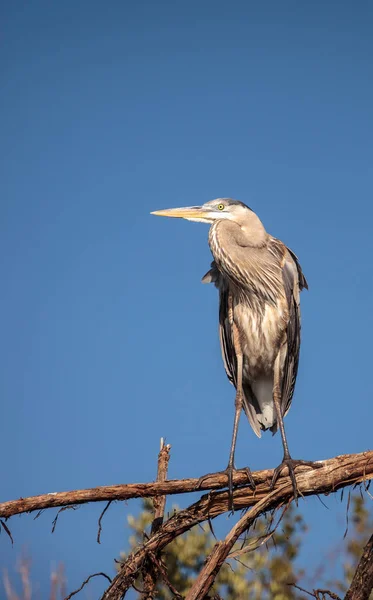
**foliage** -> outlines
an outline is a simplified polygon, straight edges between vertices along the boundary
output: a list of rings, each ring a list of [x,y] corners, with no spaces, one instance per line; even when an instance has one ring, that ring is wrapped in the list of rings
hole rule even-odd
[[[254,600],[264,600],[268,598],[275,600],[294,600],[298,597],[288,584],[297,581],[302,574],[293,564],[298,555],[302,537],[306,528],[302,517],[290,506],[273,536],[265,543],[269,530],[275,525],[273,516],[269,519],[258,519],[254,531],[232,549],[234,551],[258,546],[254,552],[250,551],[239,555],[236,559],[231,559],[223,566],[218,575],[211,595],[217,594],[228,600],[239,600],[249,596]],[[169,579],[180,594],[185,595],[202,566],[206,557],[211,551],[216,541],[208,526],[194,528],[168,545],[162,557],[168,572]],[[129,516],[128,521],[133,533],[130,539],[130,546],[132,550],[143,542],[145,532],[149,533],[152,516],[152,504],[150,500],[144,500],[142,513],[136,518]],[[157,588],[157,597],[161,600],[170,600],[173,596],[161,581]],[[143,581],[139,578],[135,586],[142,589]],[[179,510],[174,505],[173,510]],[[123,553],[121,559],[126,559]]]

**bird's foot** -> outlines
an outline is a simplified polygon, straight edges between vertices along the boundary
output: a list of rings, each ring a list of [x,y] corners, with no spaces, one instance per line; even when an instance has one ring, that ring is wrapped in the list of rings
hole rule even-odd
[[[228,491],[229,505],[229,510],[234,513],[233,498],[233,477],[234,473],[240,471],[244,471],[247,477],[249,486],[254,490],[256,489],[256,486],[250,470],[248,467],[239,470],[233,465],[229,464],[225,470],[214,473],[210,473],[203,476],[197,481],[196,490],[203,484],[203,482],[211,476],[223,474],[227,476]]]
[[[308,466],[314,468],[319,468],[323,466],[321,463],[317,462],[301,460],[294,460],[289,456],[284,458],[282,462],[274,471],[273,477],[270,486],[271,489],[273,489],[279,476],[283,470],[286,466],[292,483],[293,489],[294,499],[297,505],[298,503],[298,498],[301,494],[298,489],[295,475],[295,471],[296,467],[301,466]]]

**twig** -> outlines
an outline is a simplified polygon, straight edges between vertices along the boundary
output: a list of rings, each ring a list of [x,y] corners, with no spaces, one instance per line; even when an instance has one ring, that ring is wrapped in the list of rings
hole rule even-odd
[[[37,513],[35,517],[34,516],[34,520],[37,520],[43,513],[45,509],[40,509]]]
[[[159,565],[158,556],[160,559],[160,554],[150,553],[144,562],[143,568],[144,592],[141,597],[142,600],[151,600],[155,595],[159,569]],[[157,464],[157,482],[164,482],[167,477],[168,465],[170,458],[170,451],[171,447],[169,444],[165,445],[163,437],[161,438]],[[166,496],[153,497],[154,517],[151,528],[150,537],[155,535],[163,523],[166,500]],[[167,573],[162,573],[166,579],[168,583]]]
[[[69,600],[75,595],[81,591],[90,580],[91,579],[98,576],[102,576],[104,577],[110,582],[112,581],[110,577],[106,574],[102,572],[98,572],[89,576],[82,584],[78,589],[70,593],[64,600]]]
[[[98,528],[97,539],[97,543],[100,544],[101,533],[102,529],[102,519],[104,515],[108,509],[112,502],[112,500],[108,501],[108,502],[103,510],[100,515],[98,522]]]
[[[333,600],[341,600],[341,598],[336,594],[335,593],[325,589],[315,589],[314,592],[315,598],[318,600],[324,600],[325,596],[326,595],[327,595]],[[320,599],[320,594],[323,597],[321,598]]]
[[[132,498],[161,496],[208,490],[215,490],[225,488],[227,482],[225,474],[217,473],[203,477],[203,485],[197,488],[200,478],[193,478],[160,482],[124,484],[63,492],[57,492],[9,501],[0,503],[0,518],[8,518],[14,515],[18,514],[71,505],[79,505],[84,503],[117,500],[126,500]],[[322,461],[323,467],[316,470],[322,484],[318,486],[318,493],[330,493],[346,486],[373,479],[373,455],[373,451],[368,451],[358,454],[342,455]],[[254,472],[252,475],[257,488],[256,492],[246,496],[247,505],[236,508],[244,508],[253,504],[269,492],[269,485],[273,475],[273,469]],[[245,470],[240,470],[234,474],[233,480],[234,486],[241,486],[247,484],[247,475]],[[307,473],[310,477],[315,470],[308,467],[300,467],[297,473]],[[289,477],[283,473],[278,480],[277,486],[281,485]],[[311,490],[305,493],[312,493]]]
[[[289,583],[288,585],[295,588],[312,597],[316,599],[317,600],[324,600],[326,595],[327,595],[333,600],[341,600],[341,598],[336,594],[335,593],[325,589],[315,589],[311,592],[301,587],[294,583]],[[320,596],[321,594],[322,598]]]
[[[1,527],[4,529],[11,541],[12,545],[14,544],[14,541],[11,533],[10,530],[6,524],[1,518],[0,521],[0,533],[1,531]]]
[[[242,547],[238,550],[230,552],[227,557],[229,559],[237,557],[252,551],[267,543],[267,542],[275,533],[284,516],[290,505],[289,502],[284,508],[277,522],[273,528],[267,531],[264,535],[260,536],[256,539],[246,544],[245,538]],[[273,521],[274,515],[271,515],[271,524]]]
[[[288,585],[295,588],[300,591],[301,591],[306,594],[314,598],[315,598],[315,594],[312,592],[310,592],[294,583],[289,583]]]
[[[179,593],[169,580],[166,568],[154,553],[149,553],[151,559],[156,565],[165,583],[175,597],[175,598],[180,599],[182,598],[181,594]]]
[[[70,509],[75,510],[79,507],[72,505],[70,506],[63,506],[62,509],[61,507],[57,513],[55,518],[52,523],[52,528],[51,533],[54,533],[57,523],[58,518],[60,513],[64,511]]]
[[[348,532],[349,522],[349,512],[351,497],[351,491],[349,490],[348,494],[348,498],[346,510],[346,527],[343,538],[344,540],[346,537]]]
[[[365,546],[351,583],[350,587],[345,596],[345,600],[366,600],[368,599],[373,588],[373,535],[372,535]]]

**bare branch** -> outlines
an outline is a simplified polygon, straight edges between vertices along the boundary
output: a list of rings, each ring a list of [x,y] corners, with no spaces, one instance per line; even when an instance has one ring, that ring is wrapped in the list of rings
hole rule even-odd
[[[165,582],[170,585],[165,568],[160,570],[160,554],[149,553],[145,561],[142,569],[143,573],[144,586],[145,590],[141,596],[142,600],[150,600],[155,597],[156,589],[156,585],[159,571],[163,576]],[[168,465],[170,458],[170,451],[171,447],[169,444],[165,445],[163,437],[161,438],[160,451],[158,455],[157,468],[157,482],[164,482],[167,477]],[[154,536],[163,523],[166,500],[166,495],[153,497],[154,514],[154,518],[152,523],[150,536]]]
[[[187,595],[185,600],[202,600],[206,596],[213,584],[216,576],[237,540],[253,523],[258,516],[276,506],[282,506],[284,493],[283,489],[279,488],[270,493],[249,510],[236,524],[227,535],[224,541],[218,542],[214,547],[204,566]]]
[[[59,515],[62,512],[69,509],[75,510],[79,507],[77,507],[73,505],[68,505],[70,506],[63,506],[62,509],[61,507],[57,513],[55,518],[52,523],[52,528],[51,532],[54,533],[57,523]]]
[[[214,575],[227,557],[234,542],[255,520],[262,513],[279,508],[292,499],[293,489],[289,477],[283,473],[279,478],[274,490],[270,492],[269,486],[273,473],[272,469],[253,473],[256,489],[254,493],[246,484],[247,476],[245,470],[235,473],[234,484],[243,486],[235,489],[233,496],[234,510],[251,509],[242,517],[223,542],[217,544],[189,594],[188,599],[201,598],[208,593]],[[218,489],[226,486],[226,476],[218,473],[209,475],[204,478],[204,485],[198,488],[200,478],[139,484],[108,486],[50,494],[16,500],[0,504],[0,518],[7,518],[13,515],[55,507],[66,507],[91,502],[121,500],[138,497],[159,497],[164,495],[191,492],[197,489]],[[228,492],[210,492],[188,508],[175,514],[163,524],[160,523],[153,535],[131,554],[123,564],[103,596],[103,600],[119,600],[133,584],[147,557],[157,556],[176,537],[189,530],[195,525],[214,518],[228,510]],[[369,451],[359,454],[343,455],[320,462],[321,468],[302,467],[297,474],[298,490],[302,496],[334,493],[341,488],[361,483],[373,479],[373,451]],[[366,570],[370,560],[368,554],[364,564]],[[349,600],[360,600],[360,596],[350,596]]]
[[[158,560],[156,555],[152,553],[150,553],[150,557],[152,561],[156,564],[157,568],[158,568],[163,580],[175,598],[177,600],[181,599],[182,597],[169,580],[166,568],[159,558]]]
[[[10,530],[4,521],[0,519],[0,533],[1,531],[1,526],[7,534],[10,539],[11,543],[14,544],[14,541],[11,533]]]
[[[102,523],[102,519],[106,512],[110,506],[112,502],[113,501],[108,501],[108,502],[101,513],[98,521],[98,525],[97,542],[99,544],[101,543],[101,539]]]
[[[246,539],[244,539],[242,546],[239,550],[233,551],[229,553],[227,558],[235,558],[242,555],[252,551],[267,543],[270,538],[274,535],[278,528],[284,516],[290,505],[290,503],[288,503],[283,510],[276,524],[272,529],[267,529],[266,535],[263,535],[249,543],[246,543]],[[269,525],[273,523],[273,519],[274,515],[273,514],[269,520],[270,521]]]
[[[333,600],[341,600],[339,596],[329,590],[323,589],[315,589],[311,592],[310,592],[299,586],[294,583],[292,583],[288,585],[303,592],[317,600],[326,600],[326,596],[328,596]]]
[[[158,457],[157,478],[157,482],[165,482],[167,478],[168,466],[170,458],[170,452],[171,446],[170,444],[164,445],[163,438],[161,440],[161,448]],[[151,535],[154,535],[162,524],[163,523],[165,506],[166,502],[166,495],[159,496],[155,496],[153,499],[153,503],[155,511],[154,518],[151,529]]]
[[[353,578],[350,587],[345,596],[345,600],[368,600],[368,599],[373,588],[373,535],[372,535],[365,546]]]
[[[178,536],[190,529],[195,525],[208,519],[212,519],[229,510],[227,492],[216,492],[204,495],[200,500],[188,508],[177,513],[164,523],[157,533],[134,552],[128,558],[122,565],[119,572],[103,596],[101,600],[118,600],[122,598],[136,577],[136,573],[142,565],[147,553],[160,551]],[[304,470],[297,475],[298,490],[304,496],[325,493],[333,493],[342,487],[363,481],[364,476],[368,479],[373,478],[373,474],[366,464],[372,454],[368,452],[358,455],[352,455],[339,457],[325,461],[322,468]],[[236,510],[255,506],[239,522],[230,534],[234,538],[238,531],[237,537],[262,513],[280,507],[292,498],[293,490],[289,477],[280,477],[274,491],[268,493],[269,483],[258,484],[254,494],[249,487],[240,488],[234,491],[233,498],[234,506]],[[222,564],[231,546],[229,537],[228,544],[221,542],[216,545],[213,554],[209,559],[216,561],[209,566],[210,572],[206,571],[208,579],[218,565]],[[264,472],[253,473],[254,480],[258,481]],[[188,597],[188,599],[203,597],[197,589],[197,595]],[[208,589],[211,580],[206,579],[207,583],[203,583],[204,589]],[[273,473],[266,470],[266,474]]]
[[[109,576],[102,572],[98,572],[89,576],[82,584],[78,589],[70,593],[64,600],[69,600],[75,595],[81,591],[90,580],[91,579],[98,576],[102,576],[106,578],[109,582],[111,582],[111,578]]]
[[[341,600],[341,598],[336,594],[335,593],[325,589],[317,589],[313,591],[317,600],[326,600],[326,596],[328,596],[333,600]]]
[[[226,485],[226,475],[219,473],[206,475],[202,486],[197,487],[201,478],[193,478],[160,482],[124,484],[63,492],[56,492],[0,503],[0,518],[8,518],[14,515],[29,512],[38,511],[49,508],[112,500],[127,500],[131,498],[141,498],[185,493],[197,491],[223,489]],[[373,451],[367,451],[359,454],[342,455],[321,462],[324,466],[316,470],[320,480],[319,493],[330,493],[346,486],[373,479]],[[269,491],[269,484],[273,475],[273,469],[254,472],[253,476],[257,489],[255,493],[247,491],[245,495],[246,507],[254,504]],[[247,475],[245,470],[240,470],[234,474],[233,482],[235,486],[247,484]],[[311,475],[314,471],[308,467],[301,467],[297,473],[306,472]],[[278,480],[278,487],[288,477],[283,473]],[[305,493],[312,493],[311,489]],[[243,505],[236,508],[244,508]]]
[[[293,587],[298,590],[301,591],[306,594],[314,598],[315,598],[315,594],[312,592],[310,592],[294,583],[288,583],[289,587]]]

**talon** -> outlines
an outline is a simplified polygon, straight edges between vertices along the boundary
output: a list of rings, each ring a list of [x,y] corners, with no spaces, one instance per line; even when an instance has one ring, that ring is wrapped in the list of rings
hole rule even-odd
[[[227,476],[227,482],[229,498],[229,510],[233,512],[234,508],[233,507],[233,473],[236,469],[232,466],[228,466],[225,470],[214,473],[210,473],[200,477],[196,485],[195,490],[199,489],[205,480],[214,475],[223,475],[223,474]]]
[[[233,473],[238,470],[234,466],[230,467],[229,464],[225,472],[227,473],[228,479],[229,504],[229,509],[233,515],[234,510],[233,499]],[[255,492],[256,486],[252,476],[250,469],[246,467],[242,470],[244,470],[247,476],[248,482],[249,487]]]
[[[299,460],[295,460],[290,457],[283,459],[282,463],[275,469],[270,486],[270,488],[272,491],[280,474],[286,466],[288,468],[289,476],[291,480],[293,489],[294,499],[298,506],[298,498],[301,493],[298,489],[296,481],[295,472],[296,467],[301,466],[308,466],[314,468],[319,468],[324,465],[310,461]]]
[[[200,488],[204,481],[210,477],[210,476],[214,474],[210,473],[205,475],[199,478],[195,487],[196,490]]]
[[[197,482],[195,489],[196,490],[200,488],[205,480],[211,477],[213,477],[217,475],[223,475],[223,474],[228,476],[228,483],[229,485],[229,481],[228,468],[222,471],[221,471],[209,473],[200,477]],[[221,487],[225,487],[223,484]]]
[[[248,479],[248,483],[252,490],[255,491],[256,489],[256,485],[252,475],[251,470],[247,467],[244,468]]]
[[[227,476],[227,481],[229,504],[229,509],[232,513],[234,512],[233,499],[233,477],[234,473],[238,471],[234,466],[227,465],[229,466],[225,470],[215,473],[210,473],[200,477],[195,487],[196,490],[200,488],[204,481],[210,477],[216,475],[223,474]],[[250,469],[246,466],[243,470],[244,470],[247,476],[248,484],[254,492],[256,488],[256,485],[252,476]]]

